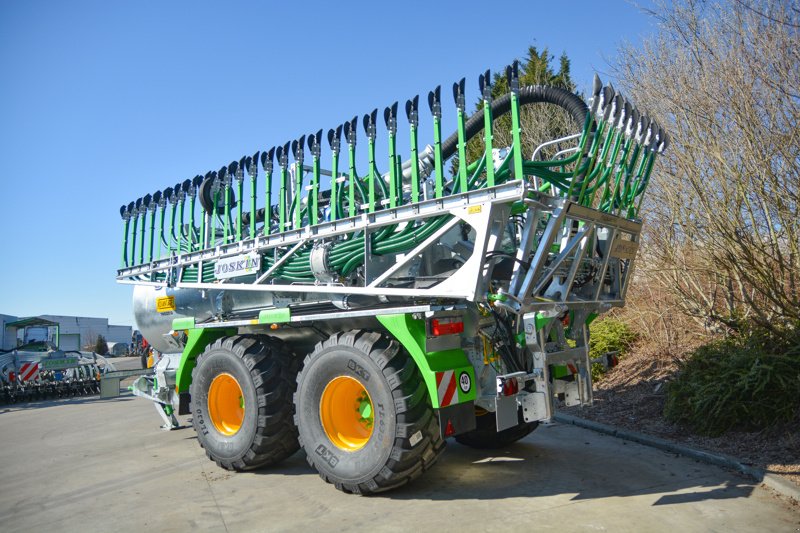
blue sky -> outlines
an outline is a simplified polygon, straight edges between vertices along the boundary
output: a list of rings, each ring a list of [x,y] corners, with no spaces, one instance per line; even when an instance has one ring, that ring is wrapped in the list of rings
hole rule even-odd
[[[530,44],[569,55],[579,88],[590,87],[593,71],[607,72],[621,41],[636,42],[654,30],[653,21],[628,2],[567,2],[514,1],[496,2],[290,2],[124,1],[69,1],[16,0],[0,3],[0,225],[3,229],[0,264],[0,313],[16,315],[57,314],[108,317],[112,323],[133,325],[130,286],[116,285],[115,272],[120,260],[122,225],[118,212],[119,205],[305,133],[336,126],[349,117],[421,94],[441,83],[445,96],[453,82],[466,76],[468,101],[477,97],[477,75],[487,68],[498,69],[524,54]],[[444,117],[444,135],[452,129]]]

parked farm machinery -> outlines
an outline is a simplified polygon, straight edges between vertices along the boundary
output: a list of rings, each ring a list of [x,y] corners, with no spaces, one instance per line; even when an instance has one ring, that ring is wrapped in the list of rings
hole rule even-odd
[[[592,402],[587,326],[601,313],[624,304],[642,231],[639,212],[657,157],[668,145],[664,131],[612,88],[595,79],[589,105],[566,89],[538,86],[520,87],[517,64],[506,69],[507,94],[494,96],[489,71],[479,77],[480,110],[468,118],[464,79],[454,84],[455,133],[443,139],[441,87],[427,94],[434,143],[419,148],[421,111],[418,96],[406,101],[403,121],[396,103],[362,116],[367,156],[357,157],[360,138],[358,116],[326,132],[320,130],[147,195],[120,208],[124,228],[119,283],[134,284],[134,310],[139,329],[162,356],[153,376],[137,380],[133,391],[154,401],[163,409],[166,428],[177,425],[175,414],[190,414],[202,448],[224,469],[244,470],[276,464],[302,448],[319,475],[343,491],[364,494],[395,488],[417,477],[434,463],[449,436],[471,447],[499,447],[518,441],[551,417],[558,402],[579,406]],[[524,150],[522,109],[556,105],[577,124],[577,131]],[[408,159],[398,152],[400,122],[408,123]],[[509,129],[509,146],[493,145],[498,127]],[[381,171],[377,147],[385,147],[388,157]]]
[[[99,392],[101,376],[106,372],[114,370],[113,364],[104,357],[91,352],[47,350],[45,346],[22,346],[14,350],[0,351],[0,403],[6,404],[21,403],[38,400],[93,395]]]

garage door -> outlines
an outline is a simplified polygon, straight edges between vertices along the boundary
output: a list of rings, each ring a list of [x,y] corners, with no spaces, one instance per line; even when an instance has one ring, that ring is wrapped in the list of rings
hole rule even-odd
[[[64,351],[71,350],[80,350],[80,334],[61,334],[59,337],[59,348]]]

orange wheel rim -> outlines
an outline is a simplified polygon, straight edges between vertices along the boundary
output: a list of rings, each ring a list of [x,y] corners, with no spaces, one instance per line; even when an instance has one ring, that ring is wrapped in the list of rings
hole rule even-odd
[[[374,422],[374,414],[372,401],[364,386],[357,379],[347,376],[339,376],[330,381],[323,392],[320,403],[320,417],[322,426],[327,436],[334,445],[345,451],[358,451],[366,445],[372,435]]]
[[[211,422],[218,431],[224,435],[231,436],[237,433],[243,424],[245,406],[242,390],[237,380],[231,374],[223,373],[213,379],[210,386],[208,396],[208,409]]]

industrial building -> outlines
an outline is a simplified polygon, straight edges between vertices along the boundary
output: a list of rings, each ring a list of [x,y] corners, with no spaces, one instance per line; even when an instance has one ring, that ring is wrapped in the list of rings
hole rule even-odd
[[[103,336],[109,344],[117,342],[127,344],[131,342],[132,326],[111,325],[106,318],[85,317],[54,315],[42,315],[30,317],[19,317],[11,315],[0,314],[0,349],[8,350],[25,343],[46,341],[64,350],[78,350],[82,347],[96,342],[98,336]]]

